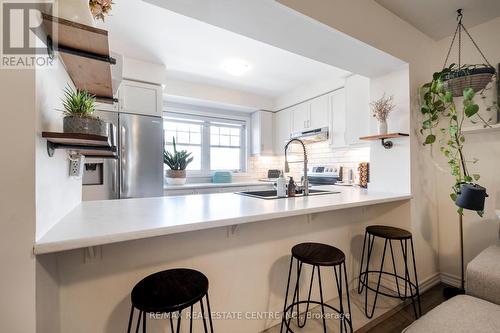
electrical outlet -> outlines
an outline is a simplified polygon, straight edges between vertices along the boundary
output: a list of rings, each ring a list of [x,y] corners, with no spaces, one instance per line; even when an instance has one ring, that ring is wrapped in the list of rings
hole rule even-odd
[[[84,165],[84,156],[78,155],[76,157],[70,156],[69,176],[72,178],[79,179],[82,177]]]

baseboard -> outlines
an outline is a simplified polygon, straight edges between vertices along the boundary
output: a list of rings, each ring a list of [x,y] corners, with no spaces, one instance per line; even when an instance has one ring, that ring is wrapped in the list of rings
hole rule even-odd
[[[449,285],[455,287],[460,287],[461,285],[461,278],[455,275],[454,275],[447,273],[440,273],[440,280],[441,282]]]

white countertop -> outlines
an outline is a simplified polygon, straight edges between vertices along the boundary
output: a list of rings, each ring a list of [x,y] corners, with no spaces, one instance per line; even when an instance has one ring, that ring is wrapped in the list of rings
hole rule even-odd
[[[224,183],[189,183],[182,185],[164,185],[164,189],[169,191],[172,190],[184,190],[188,189],[209,188],[235,187],[250,186],[260,186],[273,185],[269,182],[259,181],[236,181],[238,182]]]
[[[158,236],[273,219],[291,216],[308,214],[410,199],[412,195],[402,194],[372,192],[356,188],[348,188],[337,186],[324,186],[317,188],[329,189],[342,192],[335,194],[268,200],[228,193],[149,198],[82,202],[35,243],[34,250],[35,254],[42,254]]]

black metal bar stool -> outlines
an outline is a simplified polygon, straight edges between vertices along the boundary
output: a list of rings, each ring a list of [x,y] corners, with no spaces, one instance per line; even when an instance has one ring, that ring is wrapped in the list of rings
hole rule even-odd
[[[345,254],[339,249],[329,245],[314,243],[301,243],[292,248],[292,256],[290,262],[283,314],[280,331],[283,332],[283,328],[286,327],[286,332],[293,332],[290,325],[293,316],[294,308],[296,308],[297,320],[297,326],[302,329],[306,324],[308,316],[310,305],[320,305],[324,332],[327,332],[325,308],[328,308],[338,314],[340,318],[340,332],[353,332],[352,325],[350,301],[349,296],[348,281],[345,262]],[[329,305],[324,302],[320,267],[332,267],[339,297],[339,309],[335,308]],[[301,301],[299,293],[299,283],[303,265],[305,263],[313,266],[311,278],[309,285],[308,297],[306,301]],[[294,259],[296,260],[297,274],[292,303],[287,305]],[[317,272],[319,285],[320,301],[311,301],[311,294],[315,272]],[[344,288],[342,278],[344,278],[348,312],[346,314],[342,298]],[[300,322],[300,304],[306,304],[304,322]]]
[[[167,270],[155,273],[148,276],[136,284],[131,293],[131,299],[132,303],[127,332],[130,333],[132,325],[135,309],[139,309],[139,314],[136,326],[136,333],[139,333],[142,318],[142,332],[146,333],[146,314],[166,314],[170,322],[170,328],[172,333],[174,332],[174,323],[173,316],[177,317],[176,328],[176,333],[180,332],[182,312],[185,309],[190,308],[190,332],[192,332],[193,326],[193,306],[199,302],[200,306],[204,329],[204,333],[208,332],[203,300],[205,299],[208,311],[208,316],[210,328],[210,332],[213,333],[213,327],[208,292],[209,283],[207,277],[203,274],[195,270],[182,268]]]
[[[380,294],[387,297],[398,298],[402,300],[411,299],[415,316],[417,319],[421,314],[421,307],[415,257],[412,235],[410,231],[390,226],[375,225],[366,227],[362,253],[358,286],[358,293],[361,294],[365,288],[365,314],[368,318],[372,318],[375,310],[378,295]],[[384,239],[384,247],[379,270],[370,270],[370,262],[376,237]],[[382,275],[393,277],[395,281],[397,293],[391,294],[380,290]],[[402,255],[404,263],[404,276],[398,274],[394,257],[393,242],[400,245]],[[390,250],[393,272],[384,271],[384,262],[388,245]],[[410,243],[411,249],[411,257],[414,276],[414,280],[411,279],[408,261],[409,260],[408,243]],[[368,292],[369,290],[375,293],[373,304],[371,311],[368,311]],[[377,284],[376,288],[369,286],[369,275],[376,274]],[[404,293],[402,292],[403,287],[400,287],[400,281],[404,283]],[[365,259],[366,252],[366,264],[364,268],[363,266]]]

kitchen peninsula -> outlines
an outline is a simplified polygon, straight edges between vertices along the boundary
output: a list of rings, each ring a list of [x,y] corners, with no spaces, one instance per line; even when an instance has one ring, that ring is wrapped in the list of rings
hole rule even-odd
[[[63,331],[117,332],[126,330],[130,291],[134,284],[150,273],[174,267],[196,267],[204,272],[210,280],[212,312],[277,313],[281,310],[291,248],[296,242],[307,241],[334,244],[346,253],[348,274],[352,284],[355,279],[359,265],[364,229],[369,224],[388,224],[409,229],[410,195],[372,191],[350,187],[320,186],[316,188],[341,192],[333,194],[268,200],[227,193],[86,202],[81,203],[36,242],[34,249],[39,263],[57,289],[60,297],[58,303]],[[243,321],[236,319],[214,320],[218,332],[260,332],[277,324],[280,319],[273,318]],[[325,288],[328,299],[336,298],[331,281],[325,280]],[[94,320],[79,322],[76,318],[86,318],[91,307]],[[367,322],[360,318],[355,323],[355,329]]]

